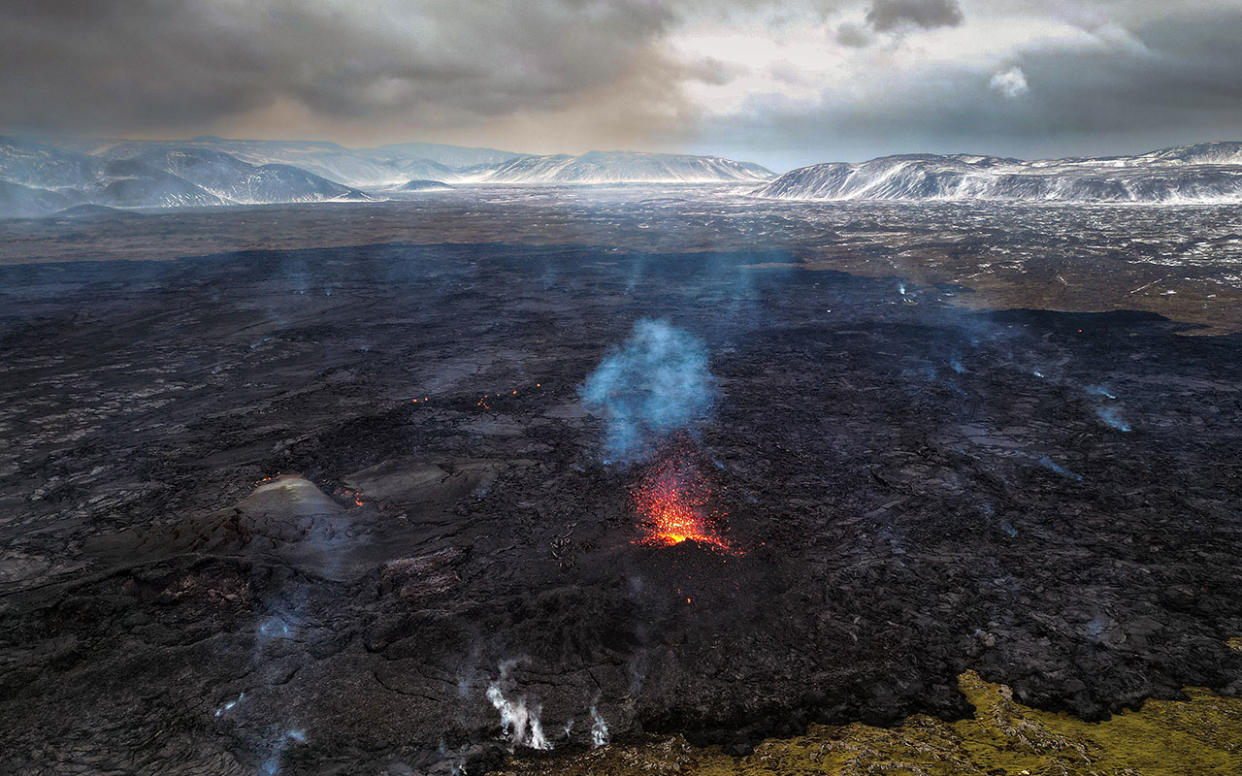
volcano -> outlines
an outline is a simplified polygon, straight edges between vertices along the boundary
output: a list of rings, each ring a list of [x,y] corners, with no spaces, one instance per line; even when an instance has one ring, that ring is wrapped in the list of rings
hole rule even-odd
[[[720,536],[716,528],[726,516],[713,508],[713,487],[695,459],[693,449],[688,441],[680,440],[667,446],[631,493],[645,536],[638,542],[658,546],[673,546],[688,541],[722,551],[732,551],[730,544]]]
[[[1025,707],[1096,720],[1188,687],[1241,694],[1242,557],[1242,336],[1242,295],[1227,282],[1242,264],[1234,210],[827,205],[809,222],[801,205],[694,191],[680,199],[618,188],[580,199],[520,200],[518,191],[331,207],[224,210],[11,223],[8,253],[48,259],[0,268],[0,422],[11,428],[0,454],[0,774],[124,773],[281,775],[487,773],[524,751],[543,762],[672,735],[730,757],[818,725],[971,717],[958,677],[971,670]],[[661,320],[692,337],[640,336],[634,350],[624,344],[642,319]],[[114,252],[125,261],[81,261],[83,244]],[[1222,773],[1242,773],[1235,749],[1221,755]],[[1015,747],[1045,745],[1017,727]]]

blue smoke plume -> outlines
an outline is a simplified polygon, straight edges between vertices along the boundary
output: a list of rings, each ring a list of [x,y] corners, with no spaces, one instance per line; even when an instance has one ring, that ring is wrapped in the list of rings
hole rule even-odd
[[[664,321],[645,319],[637,321],[629,338],[623,345],[609,352],[581,388],[582,403],[588,411],[605,419],[607,428],[604,444],[608,462],[628,463],[643,459],[655,444],[675,431],[689,427],[711,409],[717,394],[716,378],[709,372],[707,347],[699,338]]]
[[[1082,476],[1056,463],[1049,456],[1043,456],[1038,461],[1039,465],[1063,477],[1077,481],[1083,481]]]
[[[1115,429],[1120,431],[1127,432],[1131,431],[1131,426],[1122,417],[1119,410],[1115,407],[1111,406],[1097,408],[1096,413],[1106,424]]]

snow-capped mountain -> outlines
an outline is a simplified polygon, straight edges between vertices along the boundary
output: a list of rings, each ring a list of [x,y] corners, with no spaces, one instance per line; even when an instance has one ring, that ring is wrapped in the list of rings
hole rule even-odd
[[[226,204],[224,199],[182,178],[151,166],[140,160],[122,160],[104,161],[101,175],[78,188],[76,192],[83,202],[125,208],[208,207]]]
[[[388,145],[366,150],[365,153],[371,157],[385,159],[419,159],[431,161],[451,169],[458,169],[475,166],[499,164],[522,155],[517,153],[488,148],[465,147],[430,143],[413,142]]]
[[[0,181],[25,187],[25,192],[10,188],[7,199],[13,207],[0,209],[2,215],[35,215],[76,204],[91,203],[117,207],[148,208],[223,205],[221,198],[177,176],[137,160],[104,159],[25,140],[0,138]],[[19,198],[23,206],[15,206]]]
[[[299,168],[280,164],[253,165],[224,153],[203,148],[185,148],[172,144],[135,142],[109,146],[97,156],[25,140],[0,137],[0,216],[39,216],[74,205],[91,204],[122,208],[164,208],[369,199],[365,192],[324,179]]]
[[[495,184],[759,183],[775,176],[762,166],[718,157],[630,152],[593,152],[580,155],[522,155],[500,150],[421,143],[403,143],[368,149],[350,149],[330,142],[245,140],[205,136],[183,141],[154,141],[80,137],[63,139],[54,144],[0,136],[0,181],[6,184],[0,195],[0,217],[41,215],[77,205],[91,204],[130,209],[353,200],[397,196],[413,191],[432,192],[460,183]]]
[[[12,182],[0,180],[0,216],[19,217],[29,217],[42,215],[62,209],[70,205],[72,201],[60,193],[44,189],[35,188]]]
[[[367,195],[358,190],[339,184],[290,165],[278,164],[253,165],[225,153],[204,148],[184,148],[160,146],[143,150],[131,159],[180,177],[231,203],[248,204],[327,201],[332,200],[366,199]]]
[[[429,160],[388,156],[376,156],[364,150],[352,150],[329,142],[245,140],[226,139],[207,136],[185,141],[124,141],[103,150],[100,155],[113,158],[131,158],[155,149],[191,153],[214,152],[223,153],[243,162],[259,167],[276,164],[296,167],[315,176],[351,188],[371,188],[398,185],[412,178],[435,178],[453,174],[449,168]]]
[[[466,181],[485,183],[559,184],[662,183],[750,182],[770,179],[775,174],[759,165],[726,159],[719,157],[618,151],[606,152],[595,151],[576,156],[564,155],[530,155],[517,157],[497,165],[465,170],[461,176]]]
[[[371,149],[348,149],[332,143],[236,140],[207,137],[186,141],[75,140],[64,147],[23,139],[0,137],[0,217],[36,216],[83,204],[133,209],[358,200],[451,188],[451,184],[494,184],[565,185],[735,183],[758,185],[752,196],[794,200],[982,200],[1048,202],[1242,202],[1242,142],[1203,143],[1126,156],[1085,157],[1031,161],[971,154],[890,156],[859,163],[827,163],[794,170],[778,177],[759,165],[719,157],[619,151],[564,155],[520,155],[489,149],[410,143]],[[440,161],[413,155],[420,153],[435,155]]]
[[[1141,155],[1030,161],[974,155],[904,155],[884,157],[860,163],[826,163],[793,170],[751,192],[758,197],[799,200],[997,200],[1045,202],[1242,202],[1242,142],[1191,145],[1155,151]]]
[[[1242,165],[1242,141],[1205,143],[1176,147],[1153,152],[1140,158],[1150,158],[1154,161],[1170,164],[1205,164]]]
[[[103,161],[93,156],[20,138],[0,137],[0,180],[42,189],[54,190],[79,186],[95,178],[102,173]]]

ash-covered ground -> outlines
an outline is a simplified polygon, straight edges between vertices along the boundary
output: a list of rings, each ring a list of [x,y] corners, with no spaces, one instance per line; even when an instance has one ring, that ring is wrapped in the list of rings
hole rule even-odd
[[[918,711],[949,717],[968,711],[955,679],[966,668],[1011,686],[1020,702],[1096,719],[1149,697],[1175,698],[1187,684],[1242,692],[1242,655],[1224,644],[1242,633],[1242,480],[1242,338],[1184,335],[1196,329],[1150,312],[1085,313],[988,309],[967,286],[832,272],[833,245],[810,257],[790,247],[655,252],[575,240],[453,243],[250,251],[176,260],[25,264],[0,268],[0,434],[0,770],[6,773],[313,774],[484,771],[523,743],[569,749],[661,731],[741,750],[761,737],[794,733],[811,721],[892,723]],[[584,405],[583,386],[641,321],[662,321],[704,350],[711,397],[650,456],[610,464],[608,418]],[[713,530],[729,545],[649,543],[632,495],[671,446],[701,474]],[[1104,287],[1122,273],[1098,254],[1055,259]],[[1184,284],[1234,269],[1204,265],[1175,272]]]

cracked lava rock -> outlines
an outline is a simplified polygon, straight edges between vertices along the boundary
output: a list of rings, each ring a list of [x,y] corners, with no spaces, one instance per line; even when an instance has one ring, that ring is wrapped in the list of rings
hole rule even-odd
[[[9,446],[0,456],[4,552],[0,568],[0,771],[13,774],[130,773],[189,774],[482,772],[531,739],[533,719],[553,748],[591,747],[603,725],[614,742],[655,732],[744,753],[763,737],[799,735],[811,724],[894,724],[916,713],[954,720],[972,712],[955,679],[967,670],[1012,687],[1016,702],[1094,720],[1192,685],[1237,694],[1242,656],[1224,643],[1242,632],[1241,360],[1237,335],[1184,337],[1187,327],[1151,313],[962,310],[957,286],[895,284],[725,251],[666,254],[488,243],[249,252],[175,261],[0,268],[5,298],[0,416]],[[650,469],[601,463],[601,422],[581,407],[578,389],[609,346],[641,316],[661,316],[705,339],[721,397],[694,443],[721,519],[708,535],[739,551],[721,553],[707,541],[648,542],[631,494]]]

